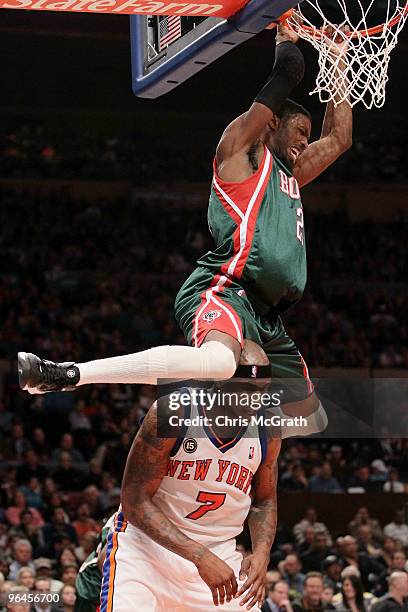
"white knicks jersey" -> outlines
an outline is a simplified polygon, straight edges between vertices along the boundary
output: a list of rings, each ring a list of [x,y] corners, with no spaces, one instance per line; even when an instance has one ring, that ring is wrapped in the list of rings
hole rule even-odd
[[[251,486],[252,480],[265,454],[265,440],[259,436],[258,427],[251,425],[242,427],[235,438],[227,442],[220,440],[211,428],[201,424],[197,426],[189,426],[182,437],[176,441],[168,465],[166,474],[153,498],[154,502],[174,525],[192,539],[206,545],[224,542],[237,536],[242,530],[251,505]],[[204,409],[190,404],[188,419],[204,415]]]

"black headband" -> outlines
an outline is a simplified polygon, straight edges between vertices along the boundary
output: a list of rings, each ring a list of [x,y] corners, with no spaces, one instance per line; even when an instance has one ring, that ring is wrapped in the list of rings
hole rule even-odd
[[[239,365],[236,370],[233,378],[250,379],[271,379],[271,370],[270,365],[265,365],[261,366],[257,365]]]

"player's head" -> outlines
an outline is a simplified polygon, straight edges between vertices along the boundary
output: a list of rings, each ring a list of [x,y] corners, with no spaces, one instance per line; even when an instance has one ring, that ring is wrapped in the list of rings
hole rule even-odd
[[[228,380],[217,383],[218,388],[221,390],[223,398],[228,398],[228,407],[235,415],[247,416],[251,415],[262,407],[260,403],[262,397],[267,394],[270,386],[271,378],[271,373],[269,360],[266,354],[262,348],[254,342],[250,340],[245,340],[237,369],[233,377]]]
[[[289,170],[293,169],[300,154],[307,148],[311,132],[312,119],[309,111],[302,106],[288,99],[281,108],[277,116],[277,120],[269,124],[269,129],[266,135],[265,143],[268,147],[283,163]]]
[[[241,388],[250,391],[255,391],[266,390],[270,384],[271,373],[269,360],[264,350],[258,344],[251,340],[245,339],[244,342],[238,366],[233,378],[241,380]]]

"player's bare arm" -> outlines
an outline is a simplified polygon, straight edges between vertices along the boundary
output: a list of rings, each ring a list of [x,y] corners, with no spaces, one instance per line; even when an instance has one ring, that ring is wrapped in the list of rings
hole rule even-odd
[[[276,113],[289,95],[292,90],[303,78],[304,68],[303,58],[300,52],[294,45],[299,37],[287,27],[279,25],[276,40],[277,48],[274,68],[265,86],[258,95],[255,101],[247,111],[229,124],[223,134],[216,151],[216,159],[218,175],[225,181],[240,182],[253,174],[261,160],[263,152],[262,137],[266,131],[275,131],[279,122]],[[288,42],[288,47],[282,44]]]
[[[321,133],[320,139],[310,144],[308,148],[300,155],[294,169],[294,174],[300,187],[304,186],[313,180],[323,172],[351,147],[352,143],[352,129],[353,125],[352,116],[352,109],[347,99],[337,105],[331,100],[327,105]],[[334,62],[338,55],[345,52],[345,43],[338,45],[333,41],[327,43],[331,45]],[[340,60],[338,63],[338,70],[346,70],[346,65]],[[331,36],[330,31],[327,36]]]
[[[262,605],[264,597],[264,585],[267,568],[270,558],[270,552],[275,536],[277,524],[277,479],[278,475],[277,460],[281,445],[281,439],[274,439],[269,442],[267,456],[256,472],[253,484],[253,500],[248,520],[252,546],[252,553],[243,560],[241,567],[242,574],[248,577],[237,593],[237,597],[248,591],[242,599],[241,604],[247,604],[247,609],[251,609],[257,604]]]
[[[155,542],[195,564],[201,577],[211,590],[215,606],[232,600],[237,591],[237,580],[231,567],[214,554],[206,547],[185,535],[169,521],[152,499],[166,473],[171,450],[174,444],[174,439],[165,439],[157,437],[157,408],[154,404],[147,414],[130,450],[126,464],[122,484],[121,500],[123,512],[127,520],[145,533]]]

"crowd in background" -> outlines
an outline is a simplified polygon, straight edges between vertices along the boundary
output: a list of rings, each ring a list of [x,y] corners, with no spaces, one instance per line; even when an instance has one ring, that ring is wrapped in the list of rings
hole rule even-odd
[[[193,140],[181,140],[166,136],[162,130],[153,138],[139,130],[133,133],[114,132],[108,136],[101,135],[90,129],[81,132],[67,129],[62,133],[40,123],[31,121],[0,131],[0,175],[8,177],[82,178],[89,179],[131,180],[141,185],[159,181],[207,181],[211,172],[211,160],[214,153],[214,143],[204,136],[200,136],[200,146]],[[342,180],[346,177],[348,182],[402,182],[407,180],[407,157],[403,134],[391,126],[386,131],[380,123],[377,127],[361,131],[362,135],[356,138],[351,151],[336,162],[319,180],[332,182]]]
[[[65,191],[40,195],[2,190],[0,213],[0,360],[3,365],[0,410],[0,594],[30,590],[61,592],[61,605],[35,609],[73,611],[76,576],[80,565],[94,547],[104,521],[118,506],[122,470],[140,419],[154,400],[154,390],[148,386],[110,385],[80,388],[77,393],[30,396],[19,392],[13,358],[18,350],[28,350],[55,360],[83,360],[137,351],[154,345],[186,342],[173,318],[173,302],[178,289],[201,254],[212,247],[203,210],[157,202],[114,200],[76,201]],[[408,227],[408,216],[402,213],[390,223],[351,223],[343,212],[310,214],[306,216],[309,280],[304,299],[286,315],[287,327],[309,365],[375,368],[408,368],[408,342],[405,249]],[[375,509],[361,507],[344,530],[329,529],[311,507],[299,523],[290,526],[281,515],[268,573],[263,612],[302,612],[306,610],[345,609],[355,612],[385,612],[383,596],[387,593],[406,611],[408,526],[404,509],[399,509],[387,525],[377,519]],[[9,177],[40,177],[128,179],[144,185],[158,179],[208,180],[210,151],[203,146],[193,151],[164,137],[154,143],[132,137],[89,138],[85,132],[56,139],[50,131],[39,125],[3,131],[0,135],[0,174]],[[408,487],[408,441],[404,439],[350,440],[286,441],[279,459],[279,491],[286,493],[404,493]],[[405,147],[396,141],[385,142],[373,133],[355,143],[351,152],[325,175],[324,180],[336,181],[341,174],[351,181],[406,181]],[[245,555],[250,551],[245,533],[238,544]]]
[[[26,590],[61,593],[60,606],[37,609],[72,611],[75,598],[75,580],[79,567],[94,548],[104,520],[118,508],[121,475],[127,454],[140,417],[152,400],[152,388],[141,386],[137,399],[133,398],[129,387],[106,386],[104,403],[98,401],[94,392],[73,402],[73,409],[58,412],[59,427],[49,427],[50,420],[55,421],[58,399],[49,405],[44,397],[31,398],[29,406],[25,406],[24,421],[2,407],[0,414],[1,429],[5,432],[0,445],[1,494],[0,507],[0,601],[10,593],[22,593]],[[313,507],[306,508],[300,521],[289,525],[281,513],[268,569],[264,612],[301,612],[305,610],[344,609],[361,612],[383,612],[384,598],[390,590],[392,597],[401,599],[400,610],[406,610],[404,601],[408,596],[408,526],[405,508],[398,508],[389,522],[378,521],[375,510],[361,505],[356,512],[350,512],[347,527],[329,528]],[[343,490],[364,491],[402,492],[408,479],[406,456],[408,449],[407,440],[382,440],[375,443],[365,440],[349,440],[342,444],[293,440],[285,444],[279,460],[280,466],[279,490],[294,493],[305,490],[336,494]],[[245,531],[237,542],[244,556],[250,552],[249,534]],[[65,431],[56,439],[55,430]]]
[[[8,177],[32,177],[82,179],[129,180],[140,185],[145,185],[160,181],[199,181],[208,179],[212,167],[208,162],[212,157],[211,147],[202,141],[200,148],[191,145],[186,151],[185,143],[167,136],[162,132],[153,139],[141,131],[130,134],[113,134],[109,136],[95,135],[94,130],[80,132],[67,130],[63,135],[53,133],[52,129],[39,125],[22,125],[13,130],[0,133],[0,175]]]
[[[197,258],[212,246],[203,210],[169,206],[167,202],[148,203],[139,198],[133,204],[124,200],[74,201],[67,192],[36,195],[2,190],[0,251],[2,271],[0,278],[0,358],[13,355],[24,347],[55,360],[72,359],[77,361],[135,351],[154,345],[185,342],[173,316],[173,304],[177,291],[194,266]],[[363,222],[352,225],[344,214],[336,212],[331,214],[308,214],[306,220],[309,279],[304,299],[286,314],[287,330],[299,346],[309,366],[384,367],[404,367],[408,365],[405,276],[405,247],[408,229],[408,217],[404,212],[390,223]]]

